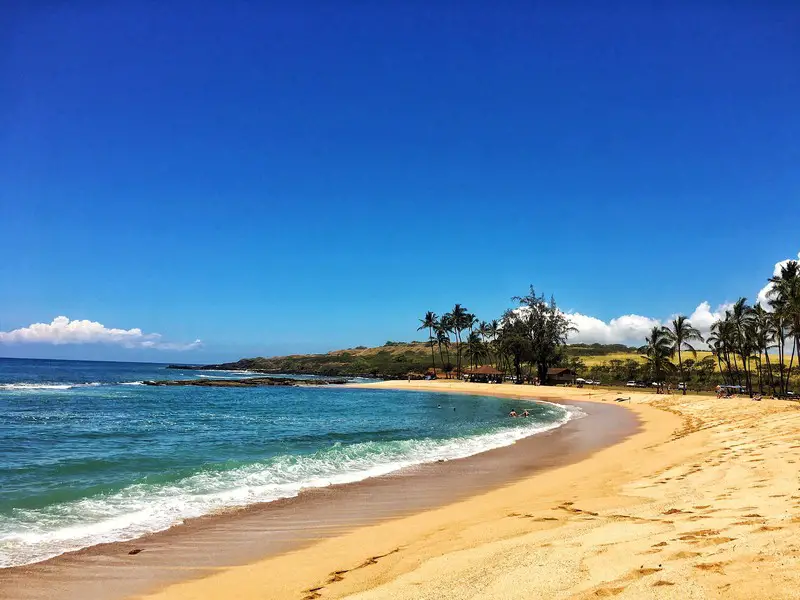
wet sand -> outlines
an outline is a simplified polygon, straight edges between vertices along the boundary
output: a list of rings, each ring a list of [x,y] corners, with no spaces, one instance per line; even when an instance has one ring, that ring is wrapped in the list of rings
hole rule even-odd
[[[518,481],[435,508],[357,528],[295,550],[169,586],[146,596],[147,600],[278,599],[347,600],[592,599],[800,599],[800,403],[653,394],[633,391],[624,406],[640,418],[640,429],[620,442],[595,451],[585,459],[531,473]],[[586,389],[470,384],[442,381],[375,384],[384,387],[585,400],[614,406],[620,392]]]
[[[297,497],[194,519],[174,528],[128,542],[98,545],[35,564],[0,570],[0,598],[19,600],[51,598],[109,599],[124,598],[151,592],[177,582],[205,577],[231,567],[246,565],[268,557],[285,554],[362,527],[417,514],[520,481],[536,473],[578,461],[639,431],[639,419],[634,413],[618,405],[562,400],[564,404],[579,406],[588,416],[573,420],[555,430],[525,438],[512,445],[462,459],[416,466],[388,475],[349,484],[305,490]],[[471,390],[441,390],[463,392]]]

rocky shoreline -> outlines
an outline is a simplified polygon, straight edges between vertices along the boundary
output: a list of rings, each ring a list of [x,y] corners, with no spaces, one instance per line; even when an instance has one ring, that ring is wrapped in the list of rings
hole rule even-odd
[[[311,369],[282,369],[271,368],[267,369],[257,366],[259,362],[267,359],[242,359],[236,362],[204,365],[193,365],[171,364],[167,365],[167,369],[181,370],[224,371],[244,371],[252,373],[273,374],[310,375],[335,378],[346,377],[350,378],[355,377],[383,379],[395,379],[399,378],[376,372],[343,373],[336,369],[323,370]]]
[[[261,377],[252,377],[254,378],[234,379],[213,379],[191,380],[157,380],[143,381],[143,385],[156,386],[188,386],[211,387],[235,387],[294,386],[314,386],[341,385],[348,382],[344,379],[315,379],[311,380],[287,378]]]

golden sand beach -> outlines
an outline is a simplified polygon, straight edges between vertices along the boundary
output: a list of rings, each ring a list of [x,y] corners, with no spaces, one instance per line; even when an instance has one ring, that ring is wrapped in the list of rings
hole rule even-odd
[[[222,569],[206,577],[172,585],[146,597],[150,600],[260,599],[275,598],[427,599],[502,598],[800,598],[800,406],[789,402],[633,393],[626,405],[643,422],[640,432],[579,462],[537,473],[523,480],[444,507],[358,529],[291,552],[243,566]],[[451,381],[421,382],[392,382],[369,384],[397,388],[533,397],[558,401],[566,398],[613,403],[620,394],[599,390],[472,384]]]

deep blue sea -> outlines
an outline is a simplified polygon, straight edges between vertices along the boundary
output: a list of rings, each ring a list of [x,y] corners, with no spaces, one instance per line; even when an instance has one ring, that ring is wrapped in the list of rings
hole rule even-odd
[[[510,419],[506,414],[520,404],[508,399],[426,393],[328,387],[271,387],[242,389],[143,386],[141,380],[210,377],[246,378],[247,373],[175,371],[158,364],[0,359],[0,568],[25,564],[98,543],[131,539],[217,510],[294,496],[300,489],[356,481],[421,463],[469,456],[557,426],[574,416],[565,408],[550,404],[528,405],[532,419]]]

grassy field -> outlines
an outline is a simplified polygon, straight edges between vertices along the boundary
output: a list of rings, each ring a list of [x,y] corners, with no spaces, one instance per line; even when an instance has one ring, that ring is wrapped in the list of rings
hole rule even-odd
[[[624,353],[626,352],[617,352],[604,355],[592,356],[581,356],[581,359],[587,367],[599,365],[606,365],[612,360],[619,360],[624,361],[632,359],[638,362],[644,362],[644,358],[641,354],[634,352]],[[684,361],[690,359],[697,361],[701,361],[706,357],[713,357],[713,353],[709,351],[698,351],[696,358],[689,352],[684,352],[682,357]],[[770,354],[770,362],[775,366],[778,362],[778,357]],[[784,364],[788,366],[790,361],[790,356],[785,356]],[[798,367],[798,361],[796,356],[793,364]],[[673,362],[677,363],[677,355]]]

